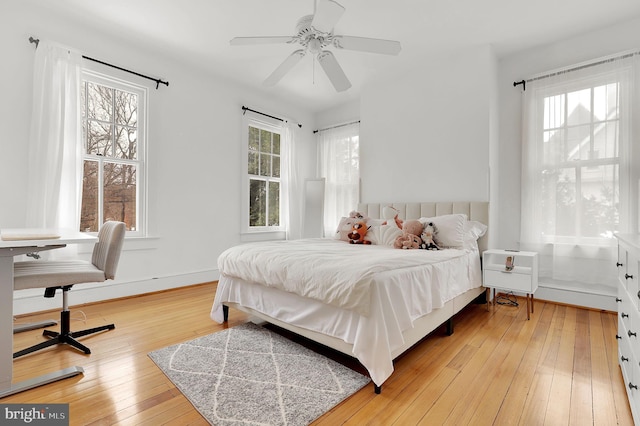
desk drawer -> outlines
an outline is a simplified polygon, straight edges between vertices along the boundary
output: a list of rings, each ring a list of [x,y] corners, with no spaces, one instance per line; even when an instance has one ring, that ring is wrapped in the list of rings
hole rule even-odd
[[[512,272],[489,270],[484,270],[484,287],[492,287],[530,293],[532,292],[532,276],[530,275],[516,273]]]

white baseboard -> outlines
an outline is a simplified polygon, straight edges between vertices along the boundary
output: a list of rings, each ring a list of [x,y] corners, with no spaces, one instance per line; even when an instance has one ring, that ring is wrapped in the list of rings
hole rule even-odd
[[[543,300],[595,309],[617,312],[618,308],[615,300],[616,298],[615,290],[609,294],[605,292],[591,292],[587,290],[563,289],[552,287],[546,287],[541,284],[535,294],[535,298]]]
[[[69,305],[72,306],[143,294],[218,280],[219,276],[218,270],[206,270],[191,273],[127,282],[112,281],[96,284],[85,284],[74,287],[69,293]],[[13,311],[14,315],[19,315],[48,310],[60,310],[62,306],[62,299],[59,293],[53,298],[43,298],[44,289],[31,289],[27,290],[14,292]],[[211,298],[212,304],[214,295],[212,293]]]

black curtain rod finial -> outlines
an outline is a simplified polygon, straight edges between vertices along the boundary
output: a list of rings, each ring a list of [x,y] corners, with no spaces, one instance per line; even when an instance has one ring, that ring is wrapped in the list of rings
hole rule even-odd
[[[35,44],[37,49],[39,43],[39,39],[33,38],[35,37],[30,36],[29,38],[29,42]]]
[[[523,86],[523,90],[526,90],[526,82],[523,78],[523,80],[519,82],[513,82],[513,86],[516,87],[519,85],[521,85]]]

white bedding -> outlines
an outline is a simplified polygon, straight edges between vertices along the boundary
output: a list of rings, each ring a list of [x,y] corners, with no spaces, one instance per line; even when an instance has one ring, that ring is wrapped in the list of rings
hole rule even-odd
[[[226,302],[236,303],[293,325],[337,338],[353,346],[353,354],[368,370],[374,383],[381,385],[393,372],[393,353],[404,344],[402,333],[413,327],[414,321],[470,289],[482,286],[478,249],[433,251],[419,250],[400,250],[385,246],[359,246],[332,239],[315,240],[256,243],[237,246],[224,253],[218,260],[221,274],[211,314],[212,319],[223,323],[222,304]],[[233,262],[231,258],[234,254],[239,256],[239,263]],[[355,284],[356,290],[349,290],[349,284]],[[323,300],[325,293],[330,296]]]
[[[354,311],[365,316],[369,314],[371,299],[371,285],[381,273],[394,272],[384,277],[385,283],[390,284],[394,281],[427,282],[431,275],[431,265],[448,261],[464,256],[464,250],[449,249],[439,251],[417,250],[402,250],[383,245],[353,245],[340,240],[316,238],[287,241],[273,241],[239,245],[231,248],[222,253],[218,259],[218,267],[222,275],[233,277],[275,288],[320,301],[327,304]],[[428,302],[430,298],[449,300],[451,293],[459,294],[456,282],[452,287],[442,287],[442,294],[422,294],[428,292],[428,288],[414,287],[419,303]]]

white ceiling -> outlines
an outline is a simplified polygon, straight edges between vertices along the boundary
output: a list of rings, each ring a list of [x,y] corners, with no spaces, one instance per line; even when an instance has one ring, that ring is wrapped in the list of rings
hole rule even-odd
[[[362,87],[392,74],[398,75],[413,65],[427,67],[429,55],[450,50],[490,44],[499,57],[524,49],[566,38],[640,16],[640,1],[632,0],[336,0],[347,9],[333,31],[337,34],[399,40],[403,49],[398,57],[342,50],[333,52],[354,86],[346,92],[337,94],[312,56],[308,55],[274,87],[266,88],[260,83],[297,47],[293,45],[229,46],[230,39],[237,36],[286,36],[294,34],[296,23],[300,17],[313,13],[315,0],[66,0],[62,1],[34,0],[38,4],[81,19],[97,30],[109,32],[138,44],[143,48],[161,52],[173,58],[261,90],[270,91],[298,104],[307,105],[311,111],[320,111],[359,97]]]

